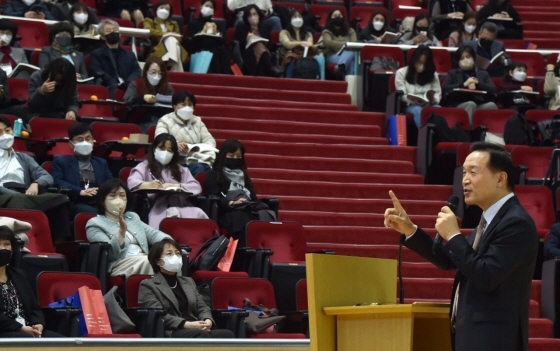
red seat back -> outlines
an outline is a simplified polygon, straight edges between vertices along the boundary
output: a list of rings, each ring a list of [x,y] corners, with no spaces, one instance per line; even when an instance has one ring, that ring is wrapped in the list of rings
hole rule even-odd
[[[8,209],[0,209],[0,217],[9,217],[30,223],[32,227],[26,234],[30,240],[26,246],[32,253],[55,253],[52,241],[51,234],[48,220],[44,212],[36,210]]]
[[[141,129],[138,125],[130,123],[122,123],[116,124],[108,122],[93,122],[91,125],[93,133],[92,133],[98,143],[103,143],[106,141],[111,141],[120,140],[124,137],[129,137],[130,134],[141,133]]]
[[[547,110],[536,109],[532,110],[528,110],[525,115],[526,119],[530,121],[537,122],[539,122],[553,119],[555,115],[559,114],[557,110]]]
[[[19,98],[27,100],[29,95],[28,86],[29,80],[25,79],[13,78],[8,78],[9,92],[11,98]]]
[[[88,213],[80,213],[75,216],[74,221],[74,225],[75,239],[79,241],[83,241],[87,242],[88,241],[87,237],[86,228],[87,223],[90,219],[95,217],[97,216],[96,214]]]
[[[527,76],[537,76],[541,77],[545,75],[545,67],[546,63],[543,57],[540,53],[536,52],[526,52],[512,51],[508,51],[508,54],[511,58],[513,62],[524,62],[527,66]]]
[[[52,170],[52,161],[46,161],[41,164],[41,167],[50,174]]]
[[[200,172],[202,173],[198,173],[195,178],[199,183],[201,186],[202,190],[201,195],[206,196],[207,196],[207,193],[205,187],[205,183],[207,175],[207,172]]]
[[[18,36],[22,38],[19,42],[19,46],[23,48],[40,49],[45,46],[49,46],[51,44],[49,40],[49,28],[45,23],[40,21],[36,21],[14,20],[18,26]]]
[[[509,110],[505,109],[501,110],[489,110],[479,109],[474,112],[473,118],[473,128],[475,129],[481,126],[487,126],[489,132],[503,134],[505,126],[507,122],[513,115],[517,113],[515,110]]]
[[[37,290],[39,305],[42,307],[48,307],[48,304],[68,297],[75,293],[80,287],[85,286],[95,290],[101,290],[101,284],[98,278],[94,275],[90,273],[51,272],[41,272],[37,278],[38,286]]]
[[[152,275],[130,275],[126,281],[126,292],[127,308],[134,308],[139,307],[138,300],[138,296],[139,288],[140,284],[143,280],[152,278]]]
[[[119,172],[119,179],[125,183],[126,184],[128,183],[128,179],[132,169],[131,167],[123,167]]]
[[[396,46],[375,46],[377,47],[370,46],[366,46],[361,50],[360,55],[361,60],[370,60],[377,56],[390,57],[399,63],[399,68],[406,66],[403,50]]]
[[[36,139],[44,140],[57,139],[63,139],[68,137],[68,128],[76,122],[75,120],[58,119],[39,117],[34,117],[29,122],[32,132],[32,137]]]
[[[427,122],[428,116],[432,113],[441,116],[445,118],[449,126],[451,127],[458,123],[465,129],[468,130],[469,128],[469,121],[467,112],[463,109],[455,108],[431,107],[427,107],[422,109],[422,113],[421,124],[423,127]]]
[[[251,221],[246,228],[247,246],[256,249],[262,249],[267,248],[271,249],[275,252],[270,258],[270,263],[291,262],[298,262],[305,261],[306,244],[304,227],[300,224],[295,222],[279,222]]]
[[[550,188],[543,186],[529,185],[531,186],[516,186],[514,192],[521,204],[533,219],[537,229],[543,229],[546,233],[549,229],[556,221],[552,195]]]
[[[176,241],[181,244],[188,245],[192,248],[192,255],[194,255],[202,245],[219,231],[218,225],[213,221],[209,219],[170,218],[166,218],[161,221],[159,230],[169,235]]]
[[[226,309],[230,306],[241,308],[243,307],[243,300],[248,297],[251,301],[252,305],[262,305],[268,308],[275,308],[276,305],[273,285],[267,279],[253,278],[232,278],[218,277],[212,281],[211,291],[212,295],[212,309]]]
[[[539,147],[517,146],[511,151],[511,157],[513,162],[516,167],[521,166],[525,166],[528,168],[525,177],[535,179],[543,179],[546,175],[551,156],[554,149],[553,147]]]
[[[308,296],[306,279],[302,279],[297,282],[296,287],[296,295],[297,307],[298,311],[307,311],[308,309]]]

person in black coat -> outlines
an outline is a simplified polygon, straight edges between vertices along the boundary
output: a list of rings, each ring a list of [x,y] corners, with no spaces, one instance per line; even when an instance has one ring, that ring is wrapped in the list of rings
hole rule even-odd
[[[461,108],[466,110],[468,114],[471,128],[473,127],[473,119],[474,111],[478,109],[497,109],[495,99],[496,88],[492,80],[487,72],[482,70],[478,70],[475,65],[476,58],[476,54],[471,46],[462,46],[455,52],[455,59],[459,67],[449,71],[442,86],[443,98],[443,106]],[[459,92],[455,89],[461,89]],[[479,93],[481,91],[487,93]]]
[[[0,226],[0,338],[27,337],[64,337],[62,335],[45,329],[45,319],[41,309],[29,283],[24,271],[9,265],[13,255],[19,253],[19,246],[14,232],[6,226]]]
[[[520,16],[511,3],[511,0],[489,0],[478,12],[478,22],[483,23],[490,20],[498,26],[499,38],[506,39],[523,39],[523,27],[519,26],[521,22]]]
[[[560,223],[556,223],[550,227],[549,240],[544,242],[544,252],[545,260],[553,259],[560,256]]]
[[[487,59],[483,60],[475,61],[478,68],[486,70],[491,77],[503,77],[507,72],[512,60],[506,51],[503,42],[496,40],[498,28],[494,23],[488,22],[484,22],[480,27],[477,40],[465,41],[462,45],[469,46],[474,49],[477,55]],[[489,61],[495,58],[493,62],[486,66],[487,60]],[[500,52],[500,56],[496,57]]]
[[[389,23],[383,11],[374,11],[370,17],[368,25],[361,30],[358,37],[359,41],[362,41],[367,43],[382,44],[394,44],[399,38],[389,39],[384,36],[385,32],[397,33],[396,30],[388,26]]]

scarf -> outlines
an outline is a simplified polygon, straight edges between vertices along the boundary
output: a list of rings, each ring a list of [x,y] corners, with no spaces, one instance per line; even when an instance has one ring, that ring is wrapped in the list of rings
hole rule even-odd
[[[231,181],[230,187],[228,191],[243,190],[246,194],[250,200],[250,192],[246,187],[245,189],[244,175],[243,171],[239,169],[230,169],[224,166],[223,172],[227,179]]]

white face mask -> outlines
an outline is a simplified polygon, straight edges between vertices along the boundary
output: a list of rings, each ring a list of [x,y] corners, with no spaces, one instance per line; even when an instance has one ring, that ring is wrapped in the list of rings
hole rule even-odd
[[[173,157],[173,153],[170,152],[165,150],[156,149],[154,153],[154,158],[161,164],[165,166],[165,165],[169,164],[169,163]]]
[[[28,6],[29,6],[35,2],[35,0],[21,0]]]
[[[193,117],[193,112],[194,112],[193,108],[189,106],[186,106],[181,108],[176,111],[177,115],[184,121],[188,121],[189,119]]]
[[[303,18],[299,17],[295,17],[297,18],[292,18],[291,21],[292,26],[296,28],[301,28],[303,25]]]
[[[525,81],[527,76],[526,72],[520,71],[514,71],[513,74],[513,79],[520,82],[524,82]]]
[[[12,37],[11,35],[3,34],[1,35],[0,36],[0,40],[2,40],[2,46],[9,46],[12,39]]]
[[[459,67],[463,70],[471,70],[474,66],[474,60],[471,58],[465,58],[459,61]]]
[[[210,7],[206,6],[203,6],[200,11],[203,17],[209,17],[213,16],[214,12],[214,9]]]
[[[147,77],[148,82],[153,86],[157,86],[159,83],[163,75],[155,73],[157,74],[148,74]]]
[[[471,34],[475,31],[476,27],[475,25],[465,25],[464,27],[466,32],[470,34]]]
[[[249,16],[248,21],[251,25],[257,25],[259,22],[259,16],[257,15],[251,15],[253,16]]]
[[[1,136],[0,137],[0,149],[8,150],[9,149],[13,146],[14,140],[14,136],[10,134],[5,133]]]
[[[119,216],[119,213],[122,208],[123,212],[126,207],[127,203],[127,201],[122,199],[118,196],[117,198],[105,201],[105,209],[106,213],[108,213],[114,216]]]
[[[156,13],[157,17],[163,20],[166,20],[169,16],[169,12],[168,10],[164,8],[161,8],[156,11]]]
[[[167,271],[177,273],[181,272],[181,270],[183,262],[182,257],[177,256],[177,255],[170,256],[172,257],[166,256],[162,257],[161,259],[164,263],[165,264],[161,267]]]
[[[73,16],[74,21],[78,24],[82,25],[86,23],[88,19],[88,14],[84,13],[74,13]]]
[[[89,142],[85,141],[77,143],[73,144],[75,153],[85,156],[90,155],[92,152],[93,148],[93,144]]]
[[[383,28],[384,24],[384,22],[378,21],[373,21],[373,24],[374,30],[379,31]]]

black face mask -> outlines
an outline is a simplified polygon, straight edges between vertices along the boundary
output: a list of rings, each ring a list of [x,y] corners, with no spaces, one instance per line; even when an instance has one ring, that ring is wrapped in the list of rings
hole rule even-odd
[[[424,27],[418,26],[417,25],[416,30],[418,33],[423,31],[427,32],[428,31],[428,27]]]
[[[491,46],[493,42],[492,40],[481,38],[483,39],[479,39],[479,42],[482,47],[486,49],[491,47]]]
[[[2,250],[0,250],[0,267],[5,266],[10,262],[12,254],[12,251],[4,249]]]
[[[239,169],[242,167],[243,163],[243,159],[241,158],[226,158],[225,161],[225,167],[226,167],[230,169]]]
[[[343,26],[344,24],[344,18],[340,17],[337,17],[332,19],[332,24],[335,26]]]
[[[119,43],[120,39],[120,34],[116,32],[112,32],[106,35],[105,34],[105,39],[108,44],[113,45]]]

